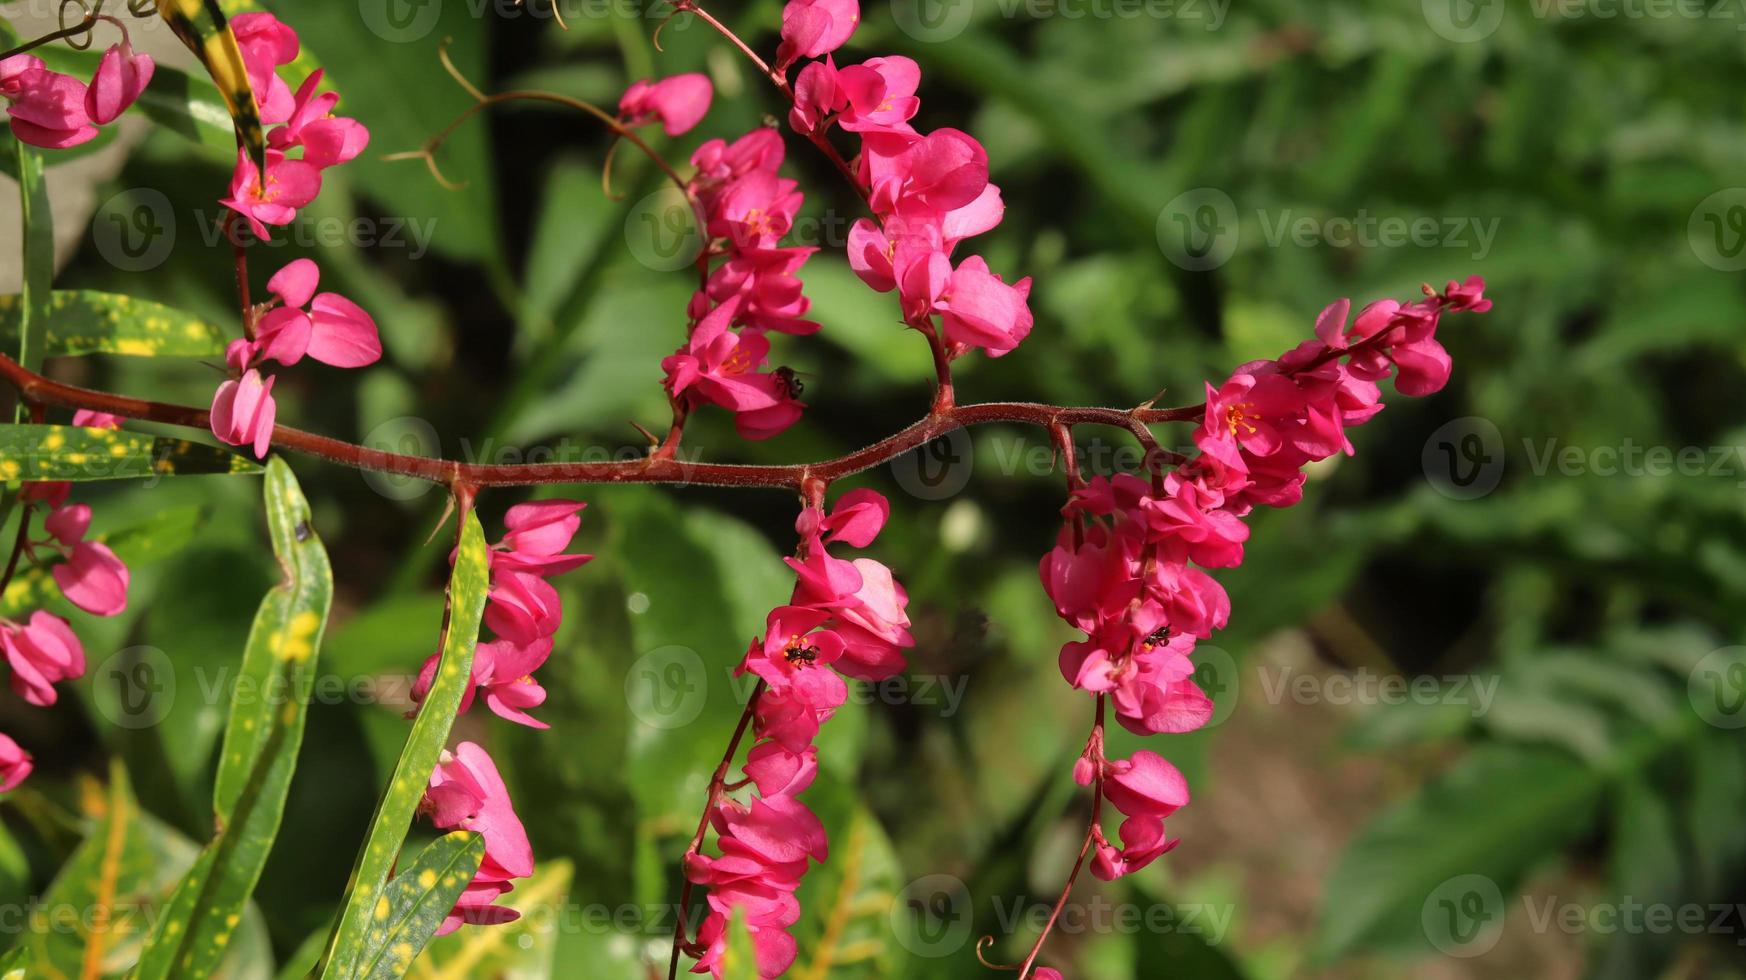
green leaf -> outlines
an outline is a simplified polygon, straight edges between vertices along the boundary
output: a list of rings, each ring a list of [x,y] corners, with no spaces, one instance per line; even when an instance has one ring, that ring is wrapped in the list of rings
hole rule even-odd
[[[286,577],[263,598],[247,643],[227,725],[214,795],[214,823],[220,829],[177,888],[155,926],[133,977],[207,977],[217,968],[270,853],[280,825],[302,739],[318,648],[332,599],[332,573],[326,551],[310,525],[310,507],[288,466],[276,457],[268,463],[265,490],[270,537]]]
[[[21,314],[17,360],[26,370],[39,371],[45,354],[54,267],[54,234],[41,154],[21,140],[14,140],[23,227]],[[19,402],[16,418],[25,418],[26,406]]]
[[[471,676],[471,666],[488,590],[489,554],[476,513],[467,512],[449,588],[449,610],[438,666],[430,689],[419,710],[355,864],[343,910],[330,941],[321,977],[326,978],[361,978],[360,955],[393,866],[431,774],[438,761]]]
[[[808,801],[825,822],[832,842],[830,859],[806,876],[799,894],[803,914],[794,931],[801,953],[789,975],[796,980],[847,980],[892,976],[897,947],[893,942],[890,905],[905,883],[889,838],[877,818],[858,801],[853,788],[828,779],[808,789]]]
[[[759,980],[761,974],[757,967],[755,947],[750,933],[740,913],[736,911],[730,918],[728,926],[728,944],[721,962],[722,980]]]
[[[123,907],[131,890],[148,877],[157,861],[145,834],[125,769],[117,762],[112,765],[107,793],[86,803],[98,815],[85,839],[63,865],[38,907],[32,909],[29,936],[23,943],[35,969],[42,975],[100,976],[110,954],[145,928],[137,906]]]
[[[221,357],[227,340],[217,327],[191,314],[151,301],[95,290],[54,290],[49,305],[50,319],[42,342],[44,356],[64,356],[100,353],[141,356]],[[10,348],[20,341],[24,309],[21,295],[0,295],[0,343]]]
[[[483,835],[466,831],[451,833],[430,843],[411,864],[394,877],[378,904],[377,928],[372,928],[366,939],[357,975],[373,980],[394,980],[405,975],[470,882],[482,861],[485,844]]]
[[[1357,950],[1428,950],[1427,910],[1456,879],[1487,880],[1502,893],[1513,887],[1530,867],[1581,836],[1588,828],[1604,782],[1600,772],[1559,751],[1495,744],[1474,751],[1443,776],[1377,818],[1352,840],[1328,882],[1323,900],[1314,955],[1325,961]]]
[[[257,474],[262,466],[235,452],[193,441],[122,430],[71,426],[22,424],[0,426],[0,477],[7,481],[89,481],[206,474]]]
[[[588,961],[588,969],[578,974],[554,971],[554,954],[559,939],[567,940],[595,931],[589,928],[576,929],[561,925],[578,905],[567,904],[573,877],[572,864],[563,860],[540,863],[531,877],[517,883],[516,889],[495,903],[518,910],[520,917],[511,923],[481,927],[466,927],[431,941],[410,975],[421,980],[469,980],[479,976],[539,978],[576,975],[592,977],[613,975],[600,969],[600,960]],[[580,906],[585,915],[591,907]]]

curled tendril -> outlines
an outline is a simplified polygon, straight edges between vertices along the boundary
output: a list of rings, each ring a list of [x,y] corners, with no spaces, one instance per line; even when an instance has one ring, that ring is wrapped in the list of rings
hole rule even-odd
[[[993,935],[985,935],[978,940],[975,951],[978,961],[985,967],[992,970],[1014,972],[1021,968],[1015,964],[1007,964],[992,962],[985,955],[987,948],[991,946],[997,941]]]
[[[453,37],[446,36],[438,46],[438,57],[446,72],[466,91],[478,102],[483,102],[487,101],[487,96],[464,76],[454,64],[449,54],[449,49],[453,42]]]
[[[445,190],[454,191],[464,190],[470,183],[466,181],[455,182],[449,179],[442,173],[436,161],[434,153],[436,146],[427,146],[417,150],[399,152],[383,155],[380,159],[385,162],[419,159],[423,160],[432,176]]]
[[[67,46],[75,50],[86,50],[91,47],[94,36],[93,29],[100,15],[102,3],[98,2],[94,8],[84,0],[61,0],[57,15],[59,27]],[[78,23],[69,23],[68,12],[70,7],[78,10],[80,14]]]
[[[663,31],[670,22],[687,10],[682,5],[675,3],[672,8],[656,26],[651,37],[651,43],[657,52],[664,52],[660,39]]]
[[[155,15],[156,9],[154,0],[129,0],[127,7],[129,14],[137,18],[147,18]]]

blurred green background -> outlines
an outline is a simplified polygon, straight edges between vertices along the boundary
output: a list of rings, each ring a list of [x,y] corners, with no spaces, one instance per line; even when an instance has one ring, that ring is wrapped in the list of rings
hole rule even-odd
[[[1183,846],[1130,881],[1082,881],[1044,961],[1080,978],[1746,977],[1746,649],[1745,390],[1746,6],[1250,0],[895,0],[870,4],[841,64],[896,51],[923,66],[921,127],[959,126],[984,141],[1009,208],[1001,227],[970,245],[1003,274],[1035,276],[1036,331],[1012,356],[960,361],[960,399],[1122,405],[1197,401],[1202,381],[1297,344],[1330,300],[1414,296],[1421,283],[1484,274],[1496,309],[1444,323],[1456,375],[1443,394],[1390,407],[1355,436],[1359,454],[1316,469],[1301,507],[1257,515],[1246,565],[1219,576],[1233,596],[1232,624],[1197,656],[1220,712],[1206,731],[1145,742],[1188,772],[1196,799],[1169,824]],[[773,92],[716,36],[683,17],[648,42],[664,11],[640,0],[561,0],[567,32],[546,11],[476,0],[267,5],[294,26],[374,138],[291,230],[294,244],[254,251],[257,279],[301,253],[381,324],[387,355],[362,373],[304,365],[279,377],[281,421],[385,447],[485,461],[626,456],[667,419],[658,363],[683,337],[685,226],[650,166],[621,149],[603,196],[604,139],[583,116],[505,108],[460,129],[437,156],[457,192],[386,153],[414,149],[470,101],[438,66],[439,42],[482,88],[540,87],[610,105],[631,79],[695,69],[712,74],[718,101],[699,131],[658,145],[674,159],[782,113]],[[856,694],[824,736],[825,772],[806,798],[831,828],[832,860],[806,878],[795,977],[974,977],[976,937],[994,935],[991,959],[1021,959],[1083,834],[1085,798],[1068,777],[1090,713],[1054,667],[1065,630],[1035,580],[1063,495],[1038,432],[986,426],[849,482],[890,496],[894,519],[873,550],[908,585],[917,641],[906,680]],[[460,726],[501,760],[542,864],[517,927],[464,931],[436,942],[417,976],[640,978],[665,952],[681,854],[745,688],[728,671],[786,589],[795,500],[776,492],[584,487],[587,567],[560,581],[567,604],[539,734],[473,711]],[[136,535],[135,600],[118,620],[78,619],[92,669],[55,711],[28,710],[7,695],[0,726],[38,754],[39,772],[4,810],[0,899],[14,909],[48,887],[108,755],[121,756],[167,853],[201,838],[227,688],[257,600],[274,578],[255,480],[195,478],[89,491],[100,532]],[[428,544],[441,494],[293,458],[335,562],[338,596],[291,806],[234,976],[270,976],[327,924],[404,729],[405,680],[435,645],[445,547]],[[234,319],[229,257],[213,233],[230,154],[138,120],[96,153],[48,172],[67,258],[55,284],[153,297],[227,325]],[[776,359],[803,372],[810,412],[782,438],[746,445],[711,411],[687,432],[686,449],[717,461],[790,462],[844,453],[909,423],[928,403],[927,349],[840,259],[857,203],[817,153],[791,138],[788,170],[807,190],[808,291],[825,328],[815,339],[778,338]],[[54,364],[57,377],[168,401],[205,404],[218,373],[189,361],[84,357]],[[781,6],[763,1],[715,11],[768,53]],[[1123,433],[1080,431],[1087,464],[1105,473],[1138,462]],[[518,495],[484,497],[487,528]]]

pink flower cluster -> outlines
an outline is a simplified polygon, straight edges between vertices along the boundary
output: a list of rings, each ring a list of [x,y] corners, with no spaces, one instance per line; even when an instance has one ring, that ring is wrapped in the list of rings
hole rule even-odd
[[[263,375],[260,367],[270,360],[288,367],[307,357],[336,367],[351,368],[372,364],[382,355],[377,327],[372,317],[351,300],[332,292],[316,293],[320,273],[313,260],[302,258],[291,261],[268,280],[268,291],[274,298],[252,310],[252,336],[231,341],[225,357],[232,376],[217,388],[210,410],[209,429],[227,444],[252,446],[256,456],[264,458],[270,445],[276,414],[276,404],[271,393],[275,378]]]
[[[998,187],[989,182],[987,150],[973,137],[950,127],[920,134],[909,124],[919,108],[920,69],[913,60],[899,56],[878,57],[839,69],[828,53],[845,41],[859,18],[854,0],[809,3],[791,0],[784,13],[784,53],[826,59],[806,64],[795,80],[791,127],[819,141],[834,124],[861,137],[856,175],[878,220],[858,219],[849,231],[848,260],[861,279],[880,293],[897,289],[906,323],[931,333],[936,316],[950,358],[977,348],[996,358],[1014,349],[1030,332],[1034,320],[1028,306],[1030,278],[1007,284],[980,256],[969,256],[954,266],[951,256],[960,242],[997,227],[1005,210]]]
[[[1152,483],[1128,474],[1096,479],[1072,492],[1057,545],[1041,562],[1042,583],[1061,616],[1088,637],[1065,645],[1059,659],[1063,675],[1074,687],[1108,698],[1121,725],[1139,734],[1192,731],[1208,722],[1214,706],[1192,678],[1194,644],[1225,625],[1231,608],[1225,591],[1205,570],[1238,566],[1249,531],[1243,520],[1256,505],[1286,507],[1301,499],[1305,465],[1352,449],[1345,428],[1365,422],[1382,409],[1379,381],[1392,374],[1401,394],[1424,395],[1440,389],[1449,377],[1449,358],[1434,336],[1443,312],[1489,310],[1478,277],[1407,305],[1390,300],[1369,305],[1348,328],[1350,304],[1344,300],[1325,309],[1316,324],[1316,336],[1280,358],[1243,365],[1217,389],[1208,384],[1204,418],[1193,434],[1200,454]],[[1140,869],[1176,844],[1164,835],[1163,818],[1189,801],[1182,775],[1161,758],[1143,750],[1128,760],[1107,760],[1096,738],[1074,772],[1082,785],[1098,784],[1105,799],[1125,816],[1118,848],[1096,827],[1094,873],[1107,880]]]
[[[499,638],[478,644],[459,711],[464,713],[481,693],[490,711],[507,720],[541,730],[549,727],[526,712],[544,702],[547,693],[531,674],[548,659],[562,617],[558,593],[544,578],[582,566],[593,556],[565,553],[581,524],[581,501],[544,500],[515,505],[505,514],[505,536],[491,547],[491,585],[484,620]],[[422,807],[438,828],[476,830],[486,837],[485,860],[441,928],[445,934],[464,923],[491,924],[513,921],[518,912],[492,903],[513,887],[512,880],[533,873],[532,851],[493,761],[482,747],[464,742],[433,773]],[[434,680],[440,654],[433,654],[424,664],[411,695],[422,705]]]
[[[155,64],[151,56],[134,53],[124,31],[124,40],[105,51],[89,84],[68,75],[47,69],[41,59],[29,54],[17,54],[0,61],[0,97],[5,98],[11,132],[22,142],[44,148],[60,149],[79,145],[96,137],[99,127],[113,121],[137,100],[154,75]]]
[[[67,504],[71,483],[58,481],[23,484],[18,501],[25,507],[18,520],[28,523],[40,505],[46,512],[43,539],[23,538],[23,556],[35,564],[58,559],[48,570],[67,601],[87,613],[113,617],[126,609],[131,572],[106,544],[86,538],[93,513],[87,504]],[[0,617],[0,647],[11,670],[11,689],[27,702],[39,706],[53,705],[59,697],[54,684],[83,676],[86,662],[82,644],[66,619],[39,608],[23,623]],[[7,736],[0,734],[0,793],[16,787],[32,770],[31,756]],[[73,424],[98,429],[112,429],[120,424],[115,416],[82,410],[74,415]]]
[[[322,170],[354,159],[368,145],[368,130],[355,120],[330,114],[340,97],[334,91],[319,92],[323,70],[311,72],[294,92],[277,71],[297,59],[301,43],[293,30],[269,13],[246,13],[231,20],[264,124],[268,124],[265,185],[245,150],[240,149],[228,196],[220,201],[246,220],[257,238],[268,239],[267,225],[285,225],[320,193]],[[272,299],[248,311],[244,337],[232,342],[225,354],[231,376],[215,392],[208,423],[214,435],[228,444],[251,446],[257,458],[266,456],[278,411],[271,391],[275,379],[260,370],[267,360],[291,367],[305,356],[336,367],[353,368],[373,364],[382,354],[376,323],[359,305],[333,292],[316,293],[320,271],[311,259],[296,259],[281,269],[267,283]],[[286,155],[300,149],[299,159]]]
[[[828,515],[816,508],[804,509],[797,522],[800,556],[788,560],[798,579],[789,603],[769,613],[764,636],[753,641],[739,669],[763,681],[752,715],[756,738],[742,769],[756,793],[746,804],[725,796],[713,804],[708,817],[718,836],[719,855],[690,854],[684,871],[689,881],[707,887],[709,909],[693,949],[701,955],[692,972],[721,976],[730,916],[737,916],[746,924],[755,948],[760,976],[780,976],[796,958],[796,943],[786,929],[799,919],[796,891],[810,861],[824,861],[829,849],[822,822],[796,797],[811,784],[818,770],[816,739],[821,727],[847,699],[845,676],[873,682],[893,676],[906,666],[902,650],[915,644],[908,630],[907,595],[884,564],[870,558],[842,559],[829,554],[827,546],[837,544],[860,548],[871,544],[889,517],[889,502],[875,491],[860,489],[844,495]]]
[[[500,924],[518,919],[518,910],[493,904],[497,898],[513,889],[512,879],[530,876],[534,869],[533,851],[495,764],[483,748],[472,742],[461,742],[452,753],[444,750],[420,806],[438,828],[474,831],[484,838],[485,852],[477,872],[439,928],[438,935],[445,935],[465,924]]]
[[[665,386],[678,411],[688,412],[703,404],[714,404],[734,413],[737,432],[746,439],[761,440],[779,434],[799,419],[805,404],[799,401],[800,387],[789,369],[769,369],[770,332],[808,336],[820,327],[805,317],[810,307],[798,272],[817,248],[781,245],[805,200],[796,181],[778,176],[785,152],[779,134],[759,128],[730,143],[717,139],[702,144],[690,159],[697,171],[686,187],[702,214],[709,245],[701,259],[704,281],[688,306],[690,326],[686,343],[662,362]]]
[[[369,131],[354,119],[331,115],[340,97],[335,91],[319,92],[324,70],[311,71],[294,92],[277,71],[297,59],[301,44],[294,30],[269,13],[244,13],[230,19],[258,105],[262,123],[273,128],[266,133],[266,177],[264,181],[245,151],[240,149],[228,196],[219,201],[245,218],[257,238],[268,239],[267,225],[286,225],[320,193],[323,169],[354,159],[368,146]],[[301,152],[296,159],[287,155],[295,149]]]

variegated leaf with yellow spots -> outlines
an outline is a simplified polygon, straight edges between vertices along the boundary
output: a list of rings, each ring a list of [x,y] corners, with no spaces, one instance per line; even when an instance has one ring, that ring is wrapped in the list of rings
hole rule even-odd
[[[54,290],[47,306],[48,318],[41,352],[46,356],[64,356],[102,353],[138,356],[222,357],[227,339],[217,327],[197,317],[165,305],[120,294],[91,290]],[[16,294],[0,296],[0,345],[9,350],[19,345],[24,317],[22,298]]]
[[[463,696],[471,684],[471,668],[489,585],[489,553],[477,515],[469,510],[463,520],[463,529],[449,584],[449,613],[438,664],[376,812],[354,869],[342,912],[328,946],[321,972],[322,978],[362,980],[361,954],[394,865],[432,773],[439,760]]]
[[[485,841],[481,834],[463,831],[448,834],[427,845],[414,861],[397,873],[378,902],[358,963],[357,975],[368,980],[396,980],[403,977],[439,927],[473,877],[483,859]]]
[[[123,430],[71,426],[22,424],[0,426],[0,481],[88,481],[210,474],[259,474],[262,466],[230,450],[192,441]]]
[[[285,578],[263,598],[244,650],[239,678],[232,695],[213,799],[215,837],[208,843],[159,916],[132,976],[136,980],[209,977],[218,967],[269,856],[281,822],[305,728],[308,700],[315,677],[316,655],[325,626],[333,592],[331,566],[324,547],[311,526],[310,507],[287,464],[275,457],[267,465],[265,492],[270,538]]]
[[[562,925],[567,924],[562,911],[575,908],[568,904],[574,869],[569,861],[557,860],[538,864],[532,877],[516,883],[516,888],[495,903],[513,908],[521,914],[515,921],[499,925],[468,927],[432,940],[407,976],[415,980],[467,980],[480,976],[535,978],[573,975],[556,964]],[[614,975],[599,962],[589,961],[589,967],[602,977]]]
[[[215,0],[156,0],[159,13],[174,32],[196,56],[207,70],[225,103],[233,122],[238,143],[247,153],[265,180],[265,140],[258,102],[252,88],[240,49],[223,10]]]

